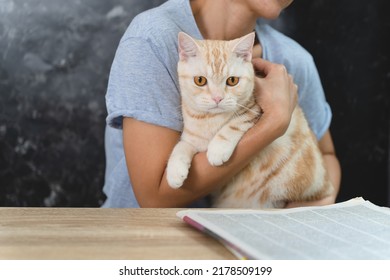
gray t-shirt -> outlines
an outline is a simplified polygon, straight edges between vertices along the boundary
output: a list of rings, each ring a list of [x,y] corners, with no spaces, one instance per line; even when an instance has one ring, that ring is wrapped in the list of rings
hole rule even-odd
[[[108,198],[102,207],[139,207],[134,195],[127,170],[122,141],[122,123],[123,117],[129,117],[146,122],[180,131],[182,127],[182,119],[180,111],[180,98],[177,75],[178,54],[177,49],[177,36],[179,31],[183,31],[198,39],[203,39],[197,26],[188,0],[170,0],[158,7],[144,12],[135,17],[120,41],[111,69],[106,97],[106,104],[108,112],[105,138],[106,160],[106,166],[104,191]],[[317,70],[311,55],[296,42],[259,20],[256,27],[256,32],[263,50],[263,58],[276,63],[284,64],[292,76],[299,89],[299,102],[305,113],[311,127],[319,140],[329,127],[331,119],[331,110],[326,100]]]

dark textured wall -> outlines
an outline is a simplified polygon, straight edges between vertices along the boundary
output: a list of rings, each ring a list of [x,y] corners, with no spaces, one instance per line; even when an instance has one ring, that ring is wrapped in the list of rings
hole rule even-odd
[[[285,12],[280,20],[275,23],[279,28],[302,44],[313,55],[320,73],[327,98],[333,110],[333,119],[331,130],[343,171],[341,190],[339,200],[344,200],[356,196],[361,196],[378,204],[390,206],[389,159],[390,113],[390,57],[389,53],[390,19],[387,13],[390,7],[390,2],[385,0],[358,1],[344,0],[300,0],[294,2]]]
[[[0,206],[99,206],[105,198],[101,192],[104,178],[104,123],[106,112],[104,98],[109,70],[119,39],[134,16],[141,11],[165,1],[125,0],[36,0],[32,1],[14,0],[0,0]],[[387,205],[389,195],[388,181],[389,167],[388,162],[390,77],[389,48],[385,43],[390,33],[390,21],[385,14],[388,9],[386,0],[359,1],[345,0],[300,0],[293,3],[274,24],[277,28],[294,38],[312,53],[317,64],[329,102],[332,107],[334,116],[331,128],[339,157],[343,166],[343,177],[340,200],[362,196],[378,204]]]
[[[31,1],[15,0],[0,0],[0,206],[99,206],[105,197],[101,193],[104,177],[104,124],[106,113],[104,98],[109,70],[119,40],[132,18],[141,11],[164,1],[98,0],[35,0]]]

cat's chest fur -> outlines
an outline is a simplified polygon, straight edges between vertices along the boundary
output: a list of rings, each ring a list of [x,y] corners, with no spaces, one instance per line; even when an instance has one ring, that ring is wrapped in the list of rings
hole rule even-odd
[[[209,144],[211,140],[220,131],[222,127],[230,122],[233,116],[233,113],[226,113],[224,114],[196,114],[188,115],[184,116],[184,129],[181,138],[196,147],[198,152],[202,152],[206,151]]]

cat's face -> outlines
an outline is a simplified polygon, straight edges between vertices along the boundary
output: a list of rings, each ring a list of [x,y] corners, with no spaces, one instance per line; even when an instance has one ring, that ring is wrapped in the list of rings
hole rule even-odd
[[[238,39],[230,41],[221,41],[195,40],[188,35],[181,32],[179,35],[179,53],[180,57],[178,65],[178,74],[182,98],[182,102],[189,106],[194,110],[204,113],[219,113],[236,111],[252,96],[254,84],[254,70],[251,62],[254,37],[254,33],[250,34]]]

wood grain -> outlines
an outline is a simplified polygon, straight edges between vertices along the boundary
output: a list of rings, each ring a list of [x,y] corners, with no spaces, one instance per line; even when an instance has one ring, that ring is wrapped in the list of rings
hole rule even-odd
[[[104,259],[193,259],[236,259],[233,255],[223,246],[219,242],[187,225],[175,216],[180,209],[113,209],[91,208],[0,208],[0,259]]]

